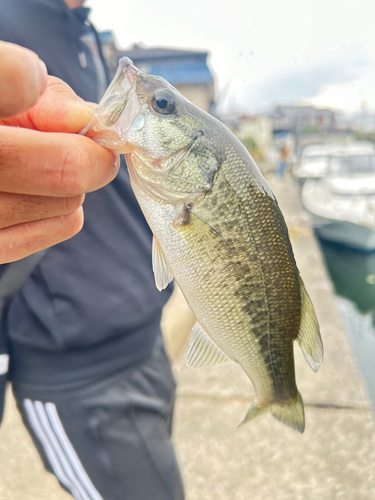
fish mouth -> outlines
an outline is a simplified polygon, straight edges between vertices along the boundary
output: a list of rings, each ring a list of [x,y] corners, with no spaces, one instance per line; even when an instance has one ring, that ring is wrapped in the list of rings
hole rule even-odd
[[[86,135],[102,146],[110,149],[119,153],[128,153],[127,136],[128,130],[133,122],[141,111],[141,106],[136,93],[136,80],[141,71],[137,69],[129,58],[124,57],[120,59],[118,69],[114,78],[97,107],[93,111],[93,117],[85,128]]]
[[[101,123],[106,127],[111,127],[116,124],[124,110],[130,98],[134,93],[135,89],[135,83],[138,76],[141,72],[135,67],[130,59],[126,57],[122,57],[119,62],[119,66],[115,76],[112,82],[105,93],[98,106],[94,111],[94,114]]]
[[[141,119],[142,105],[137,94],[137,81],[141,75],[145,76],[132,62],[128,57],[124,57],[119,60],[119,65],[115,76],[100,102],[93,112],[94,118],[87,126],[89,131],[87,135],[101,145],[117,152],[126,154],[133,153],[146,165],[156,171],[167,174],[172,174],[189,155],[195,143],[204,133],[201,129],[188,145],[166,158],[155,159],[147,158],[142,151],[128,142],[128,132],[140,115]]]

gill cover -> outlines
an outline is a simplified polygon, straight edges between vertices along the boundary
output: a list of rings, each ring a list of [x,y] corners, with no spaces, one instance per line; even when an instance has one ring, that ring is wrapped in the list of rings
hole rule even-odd
[[[94,139],[100,144],[121,153],[125,153],[132,180],[137,183],[152,196],[158,196],[173,203],[197,199],[201,193],[206,193],[211,189],[214,175],[220,164],[216,149],[216,138],[207,137],[204,127],[204,119],[198,118],[205,113],[185,99],[181,94],[162,78],[145,74],[138,70],[128,58],[121,58],[117,74],[94,113],[98,123],[91,128],[96,135]]]

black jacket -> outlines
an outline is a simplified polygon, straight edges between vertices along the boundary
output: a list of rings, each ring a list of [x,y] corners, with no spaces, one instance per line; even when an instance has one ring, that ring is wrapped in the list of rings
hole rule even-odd
[[[155,286],[151,262],[151,234],[131,189],[126,168],[121,168],[118,176],[111,184],[96,192],[87,194],[85,202],[85,222],[83,230],[75,237],[50,249],[33,273],[13,299],[7,311],[5,325],[10,340],[11,354],[11,378],[16,382],[35,384],[58,384],[91,377],[100,377],[138,361],[150,353],[159,327],[161,311],[171,291],[158,292]],[[0,39],[16,43],[34,50],[45,62],[50,74],[62,78],[85,100],[93,101],[97,100],[98,86],[95,65],[90,51],[80,37],[92,28],[85,19],[87,9],[69,10],[62,0],[0,0]],[[82,51],[86,65],[82,68]]]

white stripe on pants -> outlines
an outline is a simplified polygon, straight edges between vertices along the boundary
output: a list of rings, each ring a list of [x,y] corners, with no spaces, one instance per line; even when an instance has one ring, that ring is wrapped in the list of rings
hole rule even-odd
[[[26,398],[23,403],[30,425],[43,448],[52,469],[56,476],[64,487],[68,489],[76,500],[103,500],[103,499],[92,483],[82,465],[76,453],[65,432],[57,412],[56,406],[52,403],[43,403],[39,401],[32,401]]]

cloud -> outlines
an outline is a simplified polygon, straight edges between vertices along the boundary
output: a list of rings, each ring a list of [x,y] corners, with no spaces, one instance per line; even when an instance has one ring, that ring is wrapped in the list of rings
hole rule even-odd
[[[354,82],[375,69],[375,63],[364,51],[352,49],[342,49],[333,53],[327,54],[321,58],[305,62],[299,65],[289,66],[277,72],[271,77],[248,84],[243,90],[239,100],[246,107],[257,110],[277,104],[289,104],[297,101],[311,98],[317,95],[328,86]]]

